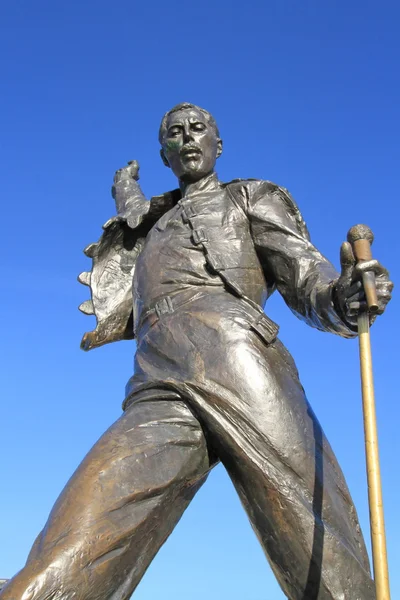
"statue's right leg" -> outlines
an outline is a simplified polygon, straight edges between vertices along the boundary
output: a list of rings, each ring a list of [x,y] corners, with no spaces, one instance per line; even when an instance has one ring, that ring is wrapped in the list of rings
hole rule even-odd
[[[205,478],[210,466],[208,451],[204,434],[198,421],[184,403],[179,400],[160,400],[134,403],[100,439],[88,454],[68,483],[58,499],[43,530],[34,544],[24,568],[5,586],[0,594],[1,600],[67,600],[78,597],[82,600],[121,599],[129,598],[158,550],[167,538]]]

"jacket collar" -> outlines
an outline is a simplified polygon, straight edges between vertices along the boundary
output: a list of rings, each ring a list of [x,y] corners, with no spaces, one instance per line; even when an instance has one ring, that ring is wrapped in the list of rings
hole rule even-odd
[[[184,192],[179,188],[158,196],[153,196],[150,201],[150,207],[149,214],[153,219],[157,219],[171,208],[182,198],[189,198],[199,194],[219,189],[224,185],[218,180],[218,175],[214,172],[195,183],[189,184],[184,188]]]

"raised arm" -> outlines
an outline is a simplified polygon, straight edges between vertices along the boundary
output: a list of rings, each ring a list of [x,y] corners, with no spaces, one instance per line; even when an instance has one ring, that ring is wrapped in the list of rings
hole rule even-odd
[[[115,172],[112,194],[116,204],[117,214],[110,218],[103,226],[104,231],[98,242],[90,244],[83,251],[92,261],[92,269],[79,275],[78,279],[81,283],[90,287],[91,299],[82,303],[79,308],[84,314],[96,316],[97,325],[94,330],[85,334],[82,339],[81,348],[87,350],[112,342],[134,337],[133,324],[134,320],[133,309],[132,282],[137,258],[144,244],[148,232],[159,217],[171,208],[180,196],[180,190],[174,190],[152,198],[148,201],[141,190],[137,180],[139,167],[137,161],[130,161],[127,166]]]
[[[90,244],[83,251],[92,261],[92,270],[79,274],[78,281],[90,287],[91,299],[81,304],[79,308],[84,314],[96,316],[96,328],[82,336],[81,349],[88,350],[115,341],[133,338],[133,318],[132,281],[137,257],[143,245],[148,229],[146,219],[150,206],[137,183],[139,166],[136,161],[132,161],[125,167],[117,171],[114,178],[112,194],[116,203],[117,213],[103,225],[104,231],[98,242]]]

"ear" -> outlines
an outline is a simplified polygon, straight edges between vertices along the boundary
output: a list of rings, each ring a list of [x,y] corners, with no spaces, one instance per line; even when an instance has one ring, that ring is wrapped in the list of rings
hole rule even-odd
[[[161,158],[163,162],[166,167],[170,168],[170,165],[165,155],[164,150],[165,149],[161,148],[160,153]]]
[[[217,157],[218,159],[221,155],[223,150],[223,143],[221,139],[219,138],[217,141]]]

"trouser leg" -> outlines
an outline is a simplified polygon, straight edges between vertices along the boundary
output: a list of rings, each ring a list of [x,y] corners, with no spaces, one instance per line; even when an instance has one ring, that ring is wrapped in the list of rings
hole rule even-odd
[[[252,349],[236,356],[235,373],[242,369],[250,375],[241,390],[241,401],[234,407],[237,430],[224,437],[218,436],[219,454],[232,479],[253,526],[282,588],[291,600],[372,600],[375,596],[373,583],[370,576],[368,560],[355,509],[342,473],[331,448],[316,418],[308,404],[291,357],[279,342],[263,350],[264,359],[257,355],[256,344]]]
[[[268,346],[255,334],[230,321],[220,334],[222,341],[209,346],[209,350],[197,357],[200,335],[207,340],[209,326],[202,328],[198,318],[196,327],[184,329],[192,336],[184,349],[188,353],[192,350],[191,362],[201,365],[193,386],[184,385],[191,405],[210,434],[211,444],[228,471],[232,479],[282,589],[291,600],[373,600],[375,596],[369,569],[368,559],[356,512],[340,467],[324,434],[306,399],[291,356],[279,341]],[[224,354],[216,355],[224,343]]]
[[[39,600],[80,598],[84,600],[121,599],[129,598],[157,551],[169,535],[205,478],[210,466],[205,437],[199,423],[183,402],[158,400],[133,404],[102,437],[88,454],[59,497],[43,530],[34,544],[25,567],[10,581],[0,594],[1,600]]]
[[[211,444],[229,472],[280,585],[290,600],[373,600],[375,595],[366,552],[355,509],[342,473],[330,446],[308,404],[291,356],[279,341],[267,345],[250,327],[245,305],[228,294],[209,301],[200,299],[181,312],[165,317],[147,332],[138,348],[135,375],[131,383],[133,390],[150,381],[162,381],[168,372],[168,385],[177,388],[186,398],[208,433]]]

